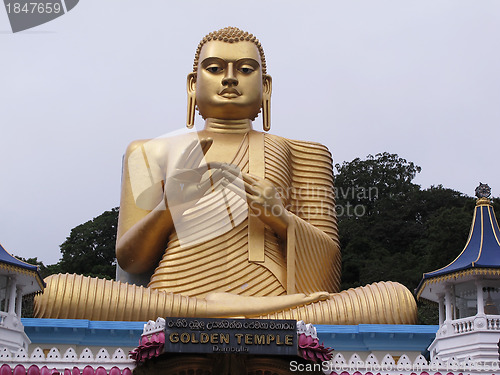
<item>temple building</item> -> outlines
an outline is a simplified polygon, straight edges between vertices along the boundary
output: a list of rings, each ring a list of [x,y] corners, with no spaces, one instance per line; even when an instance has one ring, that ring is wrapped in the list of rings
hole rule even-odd
[[[487,361],[498,360],[498,344],[500,337],[500,231],[490,199],[490,188],[482,183],[476,190],[477,201],[468,238],[464,248],[457,258],[448,265],[432,272],[426,273],[416,290],[417,297],[439,303],[439,329],[435,339],[429,349],[433,358],[437,356],[446,361],[452,358],[463,360],[469,359]]]
[[[28,349],[30,341],[26,334],[21,320],[22,304],[22,300],[24,295],[35,293],[43,291],[45,285],[38,271],[38,267],[24,262],[16,258],[9,253],[0,244],[0,347],[16,350],[20,348]]]

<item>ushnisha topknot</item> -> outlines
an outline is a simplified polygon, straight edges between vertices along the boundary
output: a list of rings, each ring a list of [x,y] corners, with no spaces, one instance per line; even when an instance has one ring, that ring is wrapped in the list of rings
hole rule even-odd
[[[200,42],[197,48],[193,65],[193,72],[196,72],[198,67],[199,57],[202,48],[204,44],[212,40],[217,41],[222,41],[228,43],[236,43],[242,41],[249,41],[255,44],[258,49],[261,59],[261,66],[262,74],[267,74],[266,65],[265,55],[261,44],[257,38],[254,35],[235,27],[225,27],[225,28],[212,32],[206,35]]]

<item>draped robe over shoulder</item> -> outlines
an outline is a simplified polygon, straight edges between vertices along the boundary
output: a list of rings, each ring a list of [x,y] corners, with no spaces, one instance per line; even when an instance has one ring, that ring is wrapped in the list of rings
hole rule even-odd
[[[255,132],[245,136],[232,162],[242,171],[257,174],[272,182],[282,197],[283,205],[292,214],[286,240],[279,239],[272,229],[264,225],[253,213],[244,200],[230,190],[220,188],[202,198],[196,205],[185,212],[181,221],[175,221],[175,230],[171,233],[166,250],[147,287],[192,297],[204,297],[211,292],[227,292],[235,294],[257,296],[268,296],[321,291],[339,292],[341,264],[337,232],[333,186],[332,159],[326,147],[316,143],[289,140],[278,136]],[[168,171],[164,171],[160,161],[149,158],[145,164],[151,170],[168,177]]]
[[[241,171],[262,177],[272,182],[281,196],[283,205],[289,212],[286,239],[280,239],[271,228],[266,227],[238,192],[236,178],[233,186],[214,181],[212,188],[190,208],[180,211],[157,266],[145,274],[131,275],[118,268],[116,281],[65,274],[51,275],[46,279],[47,287],[43,295],[35,297],[35,316],[45,318],[131,321],[146,321],[159,316],[198,317],[217,317],[240,316],[270,319],[287,319],[302,320],[317,324],[416,324],[416,303],[410,291],[399,283],[381,282],[339,292],[341,262],[338,242],[333,189],[332,159],[326,147],[319,144],[292,140],[251,131],[242,141],[232,161]],[[129,146],[124,165],[119,232],[123,233],[152,210],[160,207],[164,195],[163,186],[167,186],[166,196],[168,201],[168,178],[179,171],[178,158],[188,146],[199,140],[197,132],[190,135],[152,141],[137,141]],[[327,299],[306,303],[307,295],[283,296],[298,293],[310,294],[319,291],[330,292]],[[207,295],[212,292],[228,292],[241,296]],[[297,300],[295,305],[285,305],[289,297]],[[255,299],[245,296],[270,296]],[[170,212],[175,211],[175,205],[169,206]]]

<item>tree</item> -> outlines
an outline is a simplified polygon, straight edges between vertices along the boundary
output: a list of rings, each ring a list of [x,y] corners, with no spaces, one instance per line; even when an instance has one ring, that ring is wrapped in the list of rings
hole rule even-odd
[[[357,159],[335,166],[339,173],[336,177],[337,204],[339,216],[339,230],[341,246],[343,254],[343,288],[354,287],[376,281],[389,280],[398,273],[399,267],[393,265],[415,257],[407,252],[410,244],[419,235],[421,228],[412,200],[420,188],[411,181],[421,169],[412,162],[409,162],[395,154],[383,153],[374,156],[368,155],[366,160]],[[407,280],[400,281],[409,287]]]
[[[116,265],[115,248],[117,227],[119,208],[117,207],[103,213],[95,218],[77,226],[71,230],[70,234],[60,246],[62,256],[58,263],[46,266],[35,257],[26,259],[18,256],[18,258],[28,263],[38,266],[41,277],[44,278],[50,275],[58,273],[75,273],[95,277],[101,277],[109,279],[115,279]]]
[[[354,206],[359,205],[363,205],[366,210],[366,214],[371,214],[375,203],[379,198],[397,195],[402,196],[419,189],[419,186],[412,183],[413,178],[421,171],[421,167],[417,166],[413,162],[409,162],[395,154],[385,152],[374,155],[368,155],[365,161],[357,158],[350,162],[345,162],[335,165],[338,172],[336,179],[337,205],[349,203]]]
[[[27,263],[39,266],[40,277],[44,278],[52,274],[59,273],[75,273],[95,277],[114,279],[116,270],[115,246],[118,217],[119,208],[114,208],[93,219],[72,229],[69,235],[61,246],[60,245],[62,256],[58,263],[46,266],[35,257],[26,259],[18,256],[17,258]],[[34,294],[23,297],[22,317],[33,317],[33,304]]]
[[[417,286],[424,272],[430,272],[451,262],[462,249],[465,243],[471,221],[474,199],[454,190],[444,188],[440,185],[423,190],[411,181],[422,168],[394,154],[384,153],[373,156],[369,154],[365,161],[358,158],[336,166],[339,173],[336,177],[337,202],[339,221],[339,234],[343,257],[342,289],[359,286],[378,281],[398,281],[411,290]],[[419,321],[425,324],[437,324],[437,309],[420,304]]]
[[[58,272],[66,273],[75,273],[95,277],[101,277],[114,280],[116,268],[115,245],[119,208],[114,208],[93,219],[72,229],[69,235],[61,246],[62,257],[57,264],[59,268]]]

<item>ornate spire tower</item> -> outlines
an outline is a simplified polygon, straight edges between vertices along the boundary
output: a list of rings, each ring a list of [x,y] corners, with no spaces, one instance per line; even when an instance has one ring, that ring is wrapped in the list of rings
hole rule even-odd
[[[477,200],[469,236],[464,248],[457,258],[448,265],[432,272],[425,273],[416,291],[417,297],[439,303],[439,328],[434,341],[429,348],[432,358],[438,356],[441,360],[448,361],[453,358],[457,360],[494,361],[498,359],[497,344],[500,334],[500,229],[490,199],[491,190],[488,185],[480,183],[475,191]]]

